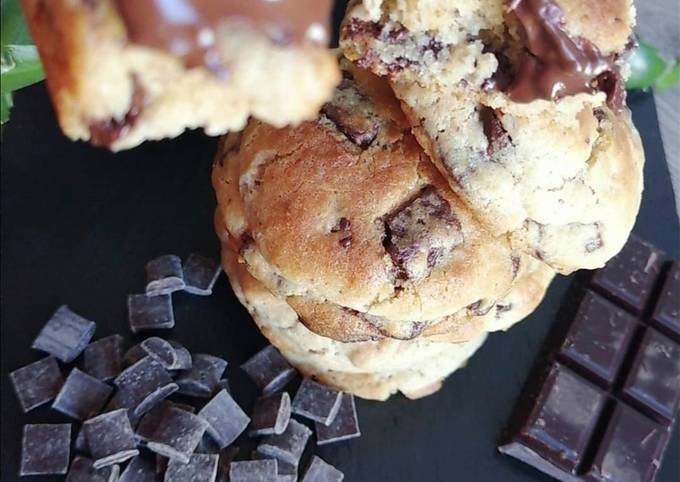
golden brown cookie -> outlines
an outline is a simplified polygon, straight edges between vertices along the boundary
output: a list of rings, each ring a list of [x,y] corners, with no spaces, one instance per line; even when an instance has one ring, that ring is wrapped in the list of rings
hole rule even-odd
[[[333,54],[327,50],[331,2],[327,0],[282,0],[274,3],[266,0],[203,2],[182,2],[182,8],[163,6],[166,2],[123,0],[22,0],[25,16],[40,54],[52,100],[62,129],[71,139],[80,139],[115,150],[130,148],[146,140],[177,136],[186,129],[203,128],[208,135],[215,135],[241,129],[250,115],[279,126],[313,118],[339,80],[339,71]]]

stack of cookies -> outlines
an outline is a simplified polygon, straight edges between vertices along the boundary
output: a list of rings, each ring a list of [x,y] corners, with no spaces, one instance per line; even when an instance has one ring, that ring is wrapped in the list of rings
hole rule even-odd
[[[487,332],[506,329],[535,310],[555,273],[599,267],[620,250],[634,223],[641,197],[643,156],[639,138],[631,122],[622,85],[634,14],[627,0],[592,5],[573,0],[464,1],[390,2],[367,0],[351,3],[341,31],[343,79],[315,121],[280,129],[253,119],[242,132],[223,138],[214,164],[213,183],[217,195],[216,228],[223,244],[223,264],[235,291],[266,337],[305,374],[364,398],[383,399],[398,391],[413,399],[431,393],[481,345]]]

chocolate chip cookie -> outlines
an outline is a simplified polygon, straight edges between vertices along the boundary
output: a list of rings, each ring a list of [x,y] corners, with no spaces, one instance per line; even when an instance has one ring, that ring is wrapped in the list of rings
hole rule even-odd
[[[341,30],[341,44],[348,59],[389,79],[418,140],[456,192],[494,234],[508,233],[517,247],[565,274],[577,269],[600,267],[623,247],[634,222],[641,199],[643,156],[640,140],[625,106],[624,82],[635,14],[629,0],[586,2],[579,0],[503,0],[400,2],[368,0],[351,2]]]
[[[366,314],[380,330],[399,338],[411,338],[418,322],[440,318],[454,313],[482,299],[500,299],[509,289],[517,273],[516,259],[506,234],[493,235],[479,224],[465,204],[454,194],[412,136],[399,106],[385,82],[365,71],[347,66],[341,83],[317,120],[281,130],[257,121],[251,121],[241,134],[230,136],[219,149],[212,175],[218,201],[218,217],[228,233],[223,236],[239,253],[251,274],[269,289],[284,297],[301,296],[338,305]]]
[[[47,83],[61,128],[69,138],[83,140],[115,150],[130,148],[146,140],[177,136],[186,129],[203,128],[208,135],[217,135],[241,129],[250,115],[280,127],[315,117],[320,106],[329,99],[333,88],[340,79],[336,59],[326,48],[330,34],[329,23],[332,4],[329,0],[252,0],[161,2],[126,0],[22,0],[23,9],[47,76]]]

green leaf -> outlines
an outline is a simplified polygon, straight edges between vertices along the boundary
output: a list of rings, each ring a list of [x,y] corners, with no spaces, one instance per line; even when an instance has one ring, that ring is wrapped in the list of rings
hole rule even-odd
[[[661,76],[666,69],[666,62],[659,54],[658,50],[654,47],[644,42],[640,41],[638,47],[630,58],[631,74],[626,84],[627,89],[647,89],[653,86],[658,78]]]
[[[680,59],[676,59],[674,66],[666,71],[659,77],[657,79],[654,87],[660,91],[668,90],[680,83]]]
[[[0,95],[0,124],[7,122],[9,119],[9,115],[12,105],[13,105],[12,94],[8,92],[2,92]]]
[[[32,41],[24,20],[23,15],[18,0],[1,0],[0,3],[1,18],[0,23],[0,44],[3,46],[11,44],[20,45],[31,45]]]
[[[0,63],[0,91],[5,92],[10,92],[32,84],[44,79],[44,73],[38,55],[37,50],[34,46],[20,45],[7,45],[2,48]]]

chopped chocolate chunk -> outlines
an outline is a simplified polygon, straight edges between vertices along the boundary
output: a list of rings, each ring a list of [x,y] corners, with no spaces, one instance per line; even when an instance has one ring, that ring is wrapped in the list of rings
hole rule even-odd
[[[141,455],[133,458],[120,476],[117,482],[156,482],[156,467],[154,461]]]
[[[680,342],[680,263],[674,261],[667,275],[653,314],[653,321],[660,330],[664,331],[678,342]]]
[[[511,144],[511,139],[504,127],[496,111],[492,108],[487,106],[481,105],[479,109],[479,117],[482,124],[484,134],[487,139],[487,154],[491,156]]]
[[[70,450],[71,424],[29,424],[24,426],[23,431],[21,461],[20,476],[37,475],[66,474],[68,469]]]
[[[315,422],[315,426],[318,445],[323,445],[359,437],[361,433],[359,428],[354,396],[348,393],[343,393],[339,410],[332,423],[328,426]]]
[[[105,467],[101,469],[95,469],[92,460],[85,457],[77,456],[72,462],[66,478],[66,482],[115,482],[119,481],[120,465],[113,465]]]
[[[94,468],[96,469],[123,462],[139,454],[135,444],[132,428],[125,409],[121,409],[103,414],[85,421],[83,426],[92,458]]]
[[[336,127],[342,133],[354,144],[363,149],[368,148],[377,137],[379,126],[373,119],[361,117],[352,112],[331,103],[327,103],[323,107],[321,111]]]
[[[179,387],[179,393],[186,395],[197,397],[207,398],[211,397],[215,390],[219,381],[227,366],[226,361],[218,357],[206,354],[195,354],[192,358],[192,365],[190,369],[180,373],[176,380],[176,382]]]
[[[121,372],[122,358],[122,351],[123,337],[116,334],[101,339],[91,343],[85,348],[84,355],[84,371],[90,375],[105,382],[114,378]]]
[[[80,316],[64,305],[56,311],[38,335],[32,344],[32,348],[52,355],[63,362],[68,363],[74,360],[86,347],[94,334],[96,327],[95,323]]]
[[[170,342],[158,337],[150,337],[140,343],[141,348],[145,354],[151,357],[162,365],[167,370],[181,370],[190,369],[192,365],[192,358],[187,349],[175,342]]]
[[[195,408],[191,406],[165,400],[163,400],[144,415],[137,426],[135,432],[135,437],[140,441],[145,442],[151,438],[158,427],[163,421],[166,416],[166,411],[172,407],[192,413],[195,413]]]
[[[601,390],[585,381],[569,370],[559,364],[551,367],[538,391],[536,399],[528,413],[524,414],[521,429],[498,450],[519,459],[553,476],[563,472],[574,474],[583,458],[586,447],[594,430],[605,401],[606,396]]]
[[[629,372],[623,388],[623,393],[630,397],[639,407],[651,417],[671,422],[677,411],[680,400],[680,345],[652,328],[648,328],[642,341]]]
[[[296,373],[294,368],[290,365],[274,346],[268,345],[244,363],[241,367],[265,396],[280,390],[295,377]]]
[[[334,419],[340,407],[341,397],[343,393],[318,383],[309,378],[305,378],[302,382],[292,402],[292,412],[325,425],[329,425]]]
[[[184,267],[184,280],[186,284],[184,290],[192,294],[206,296],[211,295],[215,283],[221,272],[221,267],[215,260],[193,253],[189,255]]]
[[[230,464],[229,477],[230,482],[269,482],[277,480],[277,460],[266,459],[264,460],[257,460],[233,462]]]
[[[598,295],[588,291],[582,300],[568,333],[560,349],[560,353],[570,361],[582,368],[608,385],[613,383],[626,353],[627,348],[633,336],[637,325],[633,317]]]
[[[13,371],[9,375],[13,386],[22,409],[24,413],[52,400],[57,396],[64,382],[61,372],[55,358],[50,356]]]
[[[79,420],[85,420],[97,414],[102,409],[113,392],[113,388],[107,384],[81,371],[77,368],[74,368],[69,375],[54,402],[52,408],[66,415]]]
[[[177,391],[178,387],[163,366],[152,358],[147,356],[122,372],[113,382],[120,388],[112,400],[114,406],[130,409],[131,413],[138,417],[148,411],[156,404],[171,394]]]
[[[428,186],[406,204],[390,215],[385,222],[385,237],[383,244],[403,278],[420,279],[424,277],[435,267],[439,264],[440,260],[464,241],[460,224],[452,211],[449,202],[438,193],[432,186]]]
[[[314,455],[308,468],[301,482],[341,482],[344,478],[344,474],[336,468],[326,462],[318,456]]]
[[[656,472],[659,468],[662,455],[668,442],[670,433],[668,428],[656,423],[624,405],[617,405],[613,415],[610,420],[603,439],[600,443],[594,460],[587,474],[588,480],[609,481],[630,481],[650,482],[654,480]]]
[[[198,415],[207,422],[207,431],[222,449],[231,444],[246,428],[250,422],[250,419],[236,402],[232,398],[226,390],[222,390],[209,402],[205,405]]]
[[[203,418],[173,406],[166,406],[160,423],[156,429],[146,441],[146,445],[148,449],[160,455],[185,464],[189,462],[191,454],[194,452],[205,432],[208,424]]]
[[[592,281],[594,287],[600,290],[607,296],[621,302],[636,314],[641,315],[651,295],[661,269],[663,253],[653,246],[631,234],[631,236],[621,252],[608,262],[604,268],[597,271]]]
[[[86,435],[84,430],[82,426],[78,433],[74,442],[74,447],[76,451],[85,454],[89,454],[89,448]]]
[[[164,295],[185,289],[184,275],[181,260],[177,255],[164,255],[149,261],[146,265],[147,280],[146,291],[146,295],[151,296]]]
[[[215,454],[193,454],[187,463],[183,463],[178,460],[170,460],[165,475],[164,482],[184,482],[188,481],[197,482],[213,482],[216,480],[219,456]]]
[[[266,457],[270,457],[297,466],[301,457],[308,440],[312,432],[309,428],[293,419],[291,419],[285,431],[281,434],[270,435],[264,438],[257,448],[257,452]]]
[[[290,397],[286,391],[281,393],[259,398],[256,402],[253,411],[251,424],[248,433],[251,437],[274,434],[280,434],[284,432],[289,422],[291,414],[291,402]]]
[[[171,295],[148,296],[145,294],[128,295],[128,314],[131,330],[135,333],[146,330],[161,329],[170,329],[174,327],[175,323]]]
[[[496,305],[496,301],[487,299],[480,299],[467,307],[470,312],[473,316],[483,316],[489,313]]]

